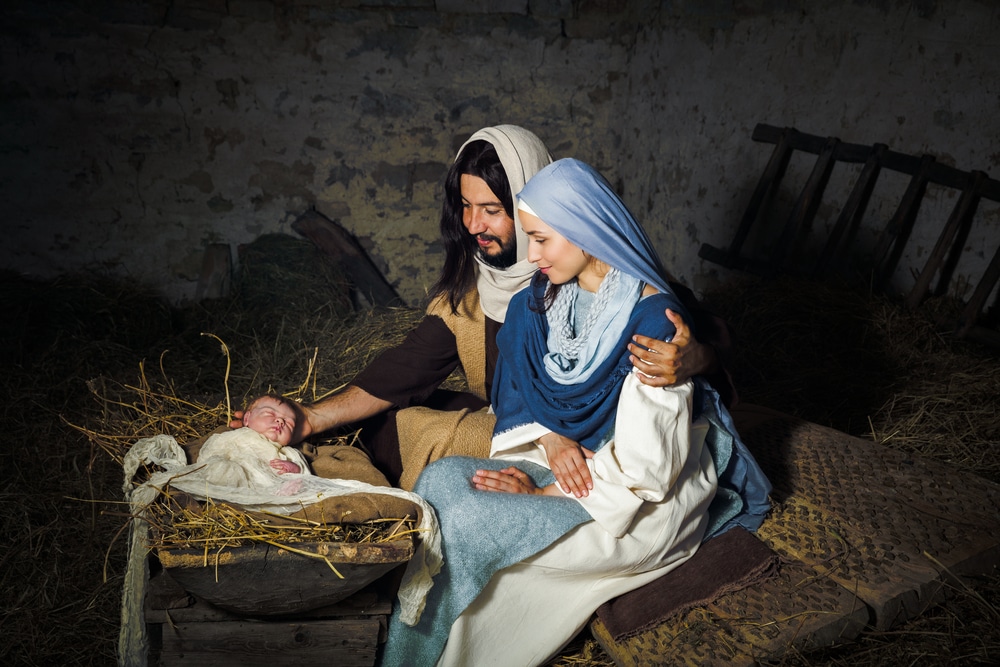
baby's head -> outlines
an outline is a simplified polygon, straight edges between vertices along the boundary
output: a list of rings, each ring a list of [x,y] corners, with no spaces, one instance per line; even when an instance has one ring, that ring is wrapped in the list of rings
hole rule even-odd
[[[256,399],[244,410],[243,421],[244,426],[248,427],[284,447],[290,443],[295,427],[298,412],[292,402],[283,396],[272,394],[267,394]]]

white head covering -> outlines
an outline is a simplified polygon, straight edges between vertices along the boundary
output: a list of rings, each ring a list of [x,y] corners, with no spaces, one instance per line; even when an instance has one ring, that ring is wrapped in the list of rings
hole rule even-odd
[[[533,175],[553,161],[542,141],[532,132],[515,125],[499,125],[478,130],[459,148],[459,155],[469,142],[479,140],[487,141],[494,147],[508,178],[512,201],[516,201],[516,196]],[[521,227],[515,205],[514,216],[517,257],[517,262],[506,269],[498,269],[487,264],[477,253],[475,257],[478,264],[477,286],[482,310],[490,318],[499,322],[504,322],[508,303],[511,297],[527,285],[536,268],[534,264],[527,261],[528,240]]]

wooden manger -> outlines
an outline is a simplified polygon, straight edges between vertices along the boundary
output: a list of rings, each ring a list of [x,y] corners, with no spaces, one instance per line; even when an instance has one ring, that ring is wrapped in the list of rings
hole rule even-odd
[[[415,518],[419,509],[409,500],[365,493],[333,497],[288,516],[246,511],[234,506],[197,501],[183,493],[175,492],[155,503],[149,515],[152,525],[149,589],[145,609],[151,664],[165,666],[180,664],[261,666],[327,664],[373,666],[378,645],[383,642],[401,570],[416,552]],[[358,521],[336,521],[354,515]]]
[[[313,542],[299,543],[285,547],[262,544],[227,549],[218,554],[208,555],[201,549],[159,549],[156,554],[164,570],[185,590],[200,599],[222,609],[241,615],[267,617],[301,613],[340,602],[410,559],[414,552],[413,539],[401,539],[378,544]]]
[[[346,667],[370,667],[375,664],[378,646],[385,640],[394,591],[392,577],[384,577],[363,587],[336,603],[293,614],[262,617],[235,613],[197,598],[178,583],[167,570],[154,570],[150,579],[145,611],[150,646],[149,663],[152,667],[169,667],[173,665],[208,665],[228,667],[336,665]]]

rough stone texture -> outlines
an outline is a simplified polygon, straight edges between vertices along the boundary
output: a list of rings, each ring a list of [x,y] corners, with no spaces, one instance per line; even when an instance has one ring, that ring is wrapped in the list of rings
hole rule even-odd
[[[41,277],[90,268],[156,284],[175,301],[194,297],[203,254],[212,243],[245,244],[264,233],[285,232],[302,211],[314,207],[352,232],[405,300],[417,304],[436,277],[443,251],[437,240],[440,183],[458,145],[480,126],[506,122],[524,125],[539,134],[556,157],[576,156],[601,168],[646,225],[668,268],[699,290],[727,277],[724,271],[696,257],[701,242],[725,246],[771,149],[749,140],[754,124],[764,122],[859,143],[880,141],[902,152],[929,152],[962,169],[995,170],[999,159],[1000,12],[992,2],[856,2],[825,7],[806,2],[703,3],[541,0],[477,4],[464,14],[459,3],[424,0],[357,0],[326,4],[313,0],[205,0],[108,2],[13,2],[0,9],[0,196],[6,205],[0,266]],[[930,220],[903,261],[901,275],[923,261],[955,201],[930,194],[922,216]],[[984,205],[985,221],[970,234],[968,248],[995,248],[1000,214]],[[973,251],[961,274],[980,276],[990,256]],[[869,218],[891,214],[893,202],[873,202]]]

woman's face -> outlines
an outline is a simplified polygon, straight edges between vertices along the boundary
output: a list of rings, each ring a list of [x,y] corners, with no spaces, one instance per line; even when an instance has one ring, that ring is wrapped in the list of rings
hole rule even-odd
[[[288,445],[292,437],[296,421],[296,413],[292,408],[270,397],[263,397],[258,399],[251,409],[246,411],[243,417],[243,424],[274,442],[284,446]]]
[[[521,210],[519,216],[523,229],[529,238],[527,259],[538,266],[552,284],[564,284],[576,278],[583,289],[596,293],[604,274],[598,270],[598,262],[578,248],[536,216]]]

